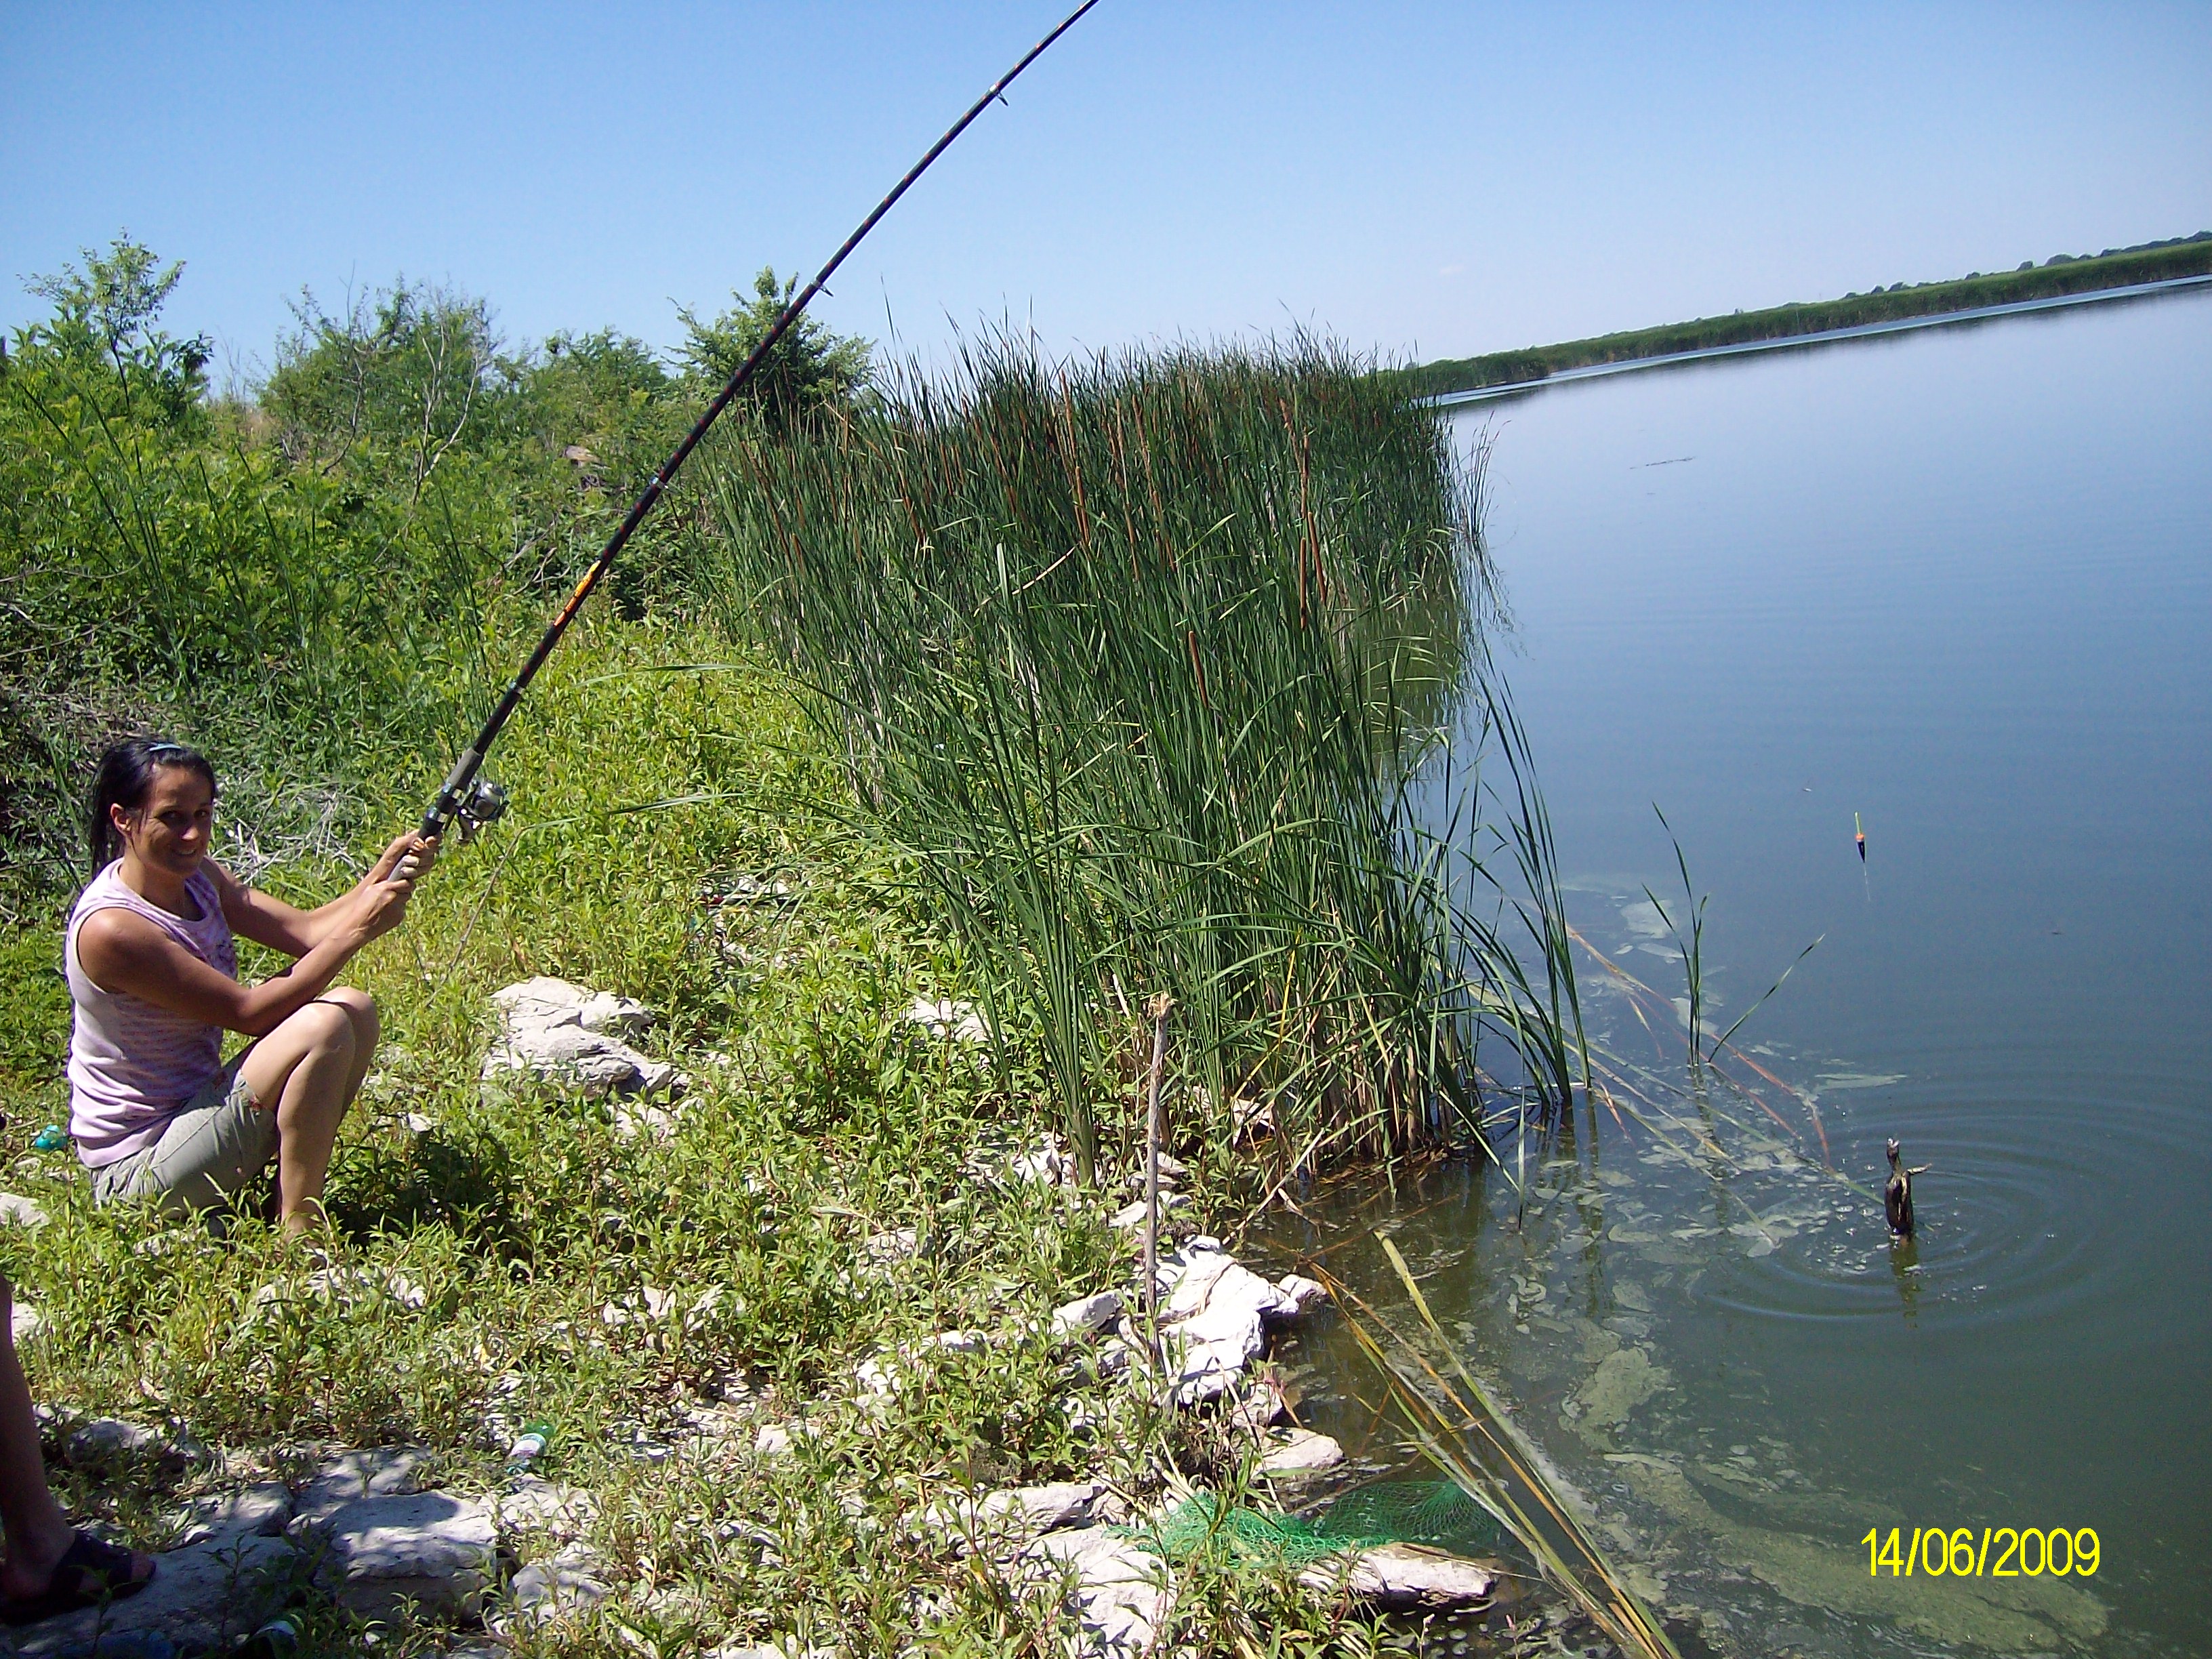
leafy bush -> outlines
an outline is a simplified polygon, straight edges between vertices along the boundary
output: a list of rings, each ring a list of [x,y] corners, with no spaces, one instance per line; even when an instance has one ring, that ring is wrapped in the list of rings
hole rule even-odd
[[[696,377],[670,372],[640,341],[611,331],[556,334],[536,348],[507,349],[485,301],[403,281],[331,311],[306,294],[266,383],[252,399],[210,398],[206,341],[171,337],[160,320],[183,272],[127,238],[33,287],[54,302],[50,319],[18,331],[0,381],[0,907],[50,904],[75,876],[73,805],[92,756],[112,736],[157,727],[207,746],[266,808],[310,783],[310,795],[422,794],[489,699],[518,643],[600,544],[704,400]],[[858,395],[866,349],[809,324],[786,338],[770,380],[770,407],[825,410]],[[634,618],[672,593],[669,563],[700,533],[695,498],[678,491],[650,520],[614,586],[617,603]],[[710,370],[724,347],[749,346],[775,304],[771,283],[755,307],[692,328],[691,362]]]

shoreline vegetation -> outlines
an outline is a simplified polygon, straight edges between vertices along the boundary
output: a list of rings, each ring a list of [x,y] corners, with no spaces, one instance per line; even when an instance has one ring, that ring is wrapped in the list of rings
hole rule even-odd
[[[1521,913],[1486,910],[1480,896],[1504,891],[1479,845],[1536,846],[1520,801],[1470,800],[1489,826],[1439,842],[1415,805],[1441,771],[1439,726],[1471,702],[1489,726],[1475,744],[1526,770],[1503,690],[1481,653],[1478,491],[1435,417],[1354,361],[1316,346],[1142,354],[1055,367],[1006,337],[974,346],[950,376],[884,376],[876,404],[826,428],[718,451],[703,580],[725,627],[765,641],[806,692],[825,742],[845,751],[853,799],[924,875],[926,896],[977,967],[989,1022],[1036,1034],[1085,1181],[1099,1152],[1098,1079],[1133,1077],[1147,1039],[1133,1010],[1160,994],[1174,1002],[1182,1065],[1231,1134],[1238,1110],[1272,1126],[1254,1149],[1279,1182],[1356,1153],[1385,1157],[1478,1139],[1480,1066],[1564,1108],[1574,1082],[1559,1007],[1520,968]],[[1554,909],[1547,870],[1530,891],[1536,942]]]
[[[299,1484],[348,1448],[413,1447],[453,1504],[545,1496],[506,1464],[520,1427],[552,1425],[532,1474],[585,1495],[556,1527],[505,1522],[483,1605],[511,1655],[1038,1652],[1090,1642],[1066,1580],[993,1561],[942,1523],[1006,1490],[1094,1481],[1138,1527],[1191,1496],[1274,1512],[1311,1503],[1259,1472],[1281,1403],[1263,1370],[1197,1406],[1123,1346],[1054,1332],[1067,1300],[1115,1290],[1141,1308],[1126,1208],[1140,1158],[1146,1000],[1173,998],[1162,1097],[1171,1234],[1220,1233],[1330,1159],[1468,1145],[1486,1112],[1530,1112],[1583,1085],[1547,833],[1509,706],[1456,755],[1437,732],[1459,694],[1484,686],[1476,489],[1427,413],[1360,362],[1311,346],[1049,365],[1011,343],[943,380],[881,374],[856,343],[801,332],[761,399],[731,414],[526,702],[492,767],[515,803],[348,972],[380,1002],[386,1042],[331,1163],[329,1239],[307,1249],[241,1214],[221,1229],[94,1203],[73,1152],[40,1131],[67,1118],[60,920],[82,871],[73,811],[102,742],[156,730],[210,751],[222,778],[217,856],[257,885],[311,902],[416,811],[512,662],[782,290],[768,273],[672,366],[611,331],[506,343],[482,300],[400,284],[336,314],[306,301],[265,383],[215,396],[206,343],[161,327],[179,270],[127,241],[39,286],[55,306],[0,362],[0,1138],[9,1164],[0,1250],[57,1488],[74,1512],[138,1545],[168,1549],[244,1489]],[[1175,1551],[1160,1650],[1359,1655],[1419,1646],[1364,1599],[1206,1531]],[[634,1039],[687,1086],[645,1099],[488,1073],[501,988],[538,975],[641,1001],[655,1017]],[[380,1655],[473,1651],[474,1606],[385,1617]],[[294,1582],[300,1656],[365,1652],[358,1617]],[[598,1586],[543,1622],[514,1618],[525,1581]],[[1419,834],[1411,800],[1463,781],[1451,835]]]
[[[1543,346],[1432,362],[1399,371],[1416,395],[1430,397],[1538,382],[1568,370],[1644,361],[1712,349],[1792,338],[1842,330],[2212,274],[2212,231],[2086,256],[2057,255],[2039,265],[2030,260],[2009,273],[1972,273],[1963,278],[1893,286],[1832,301],[1796,303]]]

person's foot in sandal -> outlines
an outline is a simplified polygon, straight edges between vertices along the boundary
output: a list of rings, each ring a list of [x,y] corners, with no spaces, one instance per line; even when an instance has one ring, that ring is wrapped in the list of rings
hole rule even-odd
[[[0,1273],[0,1534],[4,1534],[4,1552],[0,1553],[0,1621],[18,1625],[142,1589],[155,1571],[152,1558],[124,1550],[72,1528],[47,1486],[39,1428],[13,1340],[13,1285]]]
[[[86,1531],[72,1531],[64,1546],[46,1569],[43,1588],[37,1588],[34,1562],[21,1559],[12,1549],[0,1578],[0,1621],[10,1626],[24,1625],[139,1592],[155,1577],[155,1565],[151,1557],[112,1545]]]

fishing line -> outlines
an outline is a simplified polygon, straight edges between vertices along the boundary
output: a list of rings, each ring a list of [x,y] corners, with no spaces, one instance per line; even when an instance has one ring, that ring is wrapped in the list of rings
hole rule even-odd
[[[582,606],[695,448],[850,253],[939,156],[1022,72],[1098,3],[1085,0],[1003,75],[942,135],[857,227],[802,291],[787,303],[771,327],[727,380],[666,461],[656,471],[491,711],[473,742],[460,755],[422,820],[420,834],[426,838],[441,835],[458,817],[466,824],[489,822],[505,810],[505,792],[477,776],[483,762],[527,688],[563,636]]]

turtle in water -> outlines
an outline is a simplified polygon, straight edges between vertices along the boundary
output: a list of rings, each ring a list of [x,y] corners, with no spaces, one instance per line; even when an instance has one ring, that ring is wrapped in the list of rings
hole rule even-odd
[[[1883,1199],[1886,1217],[1890,1232],[1896,1237],[1910,1239],[1914,1236],[1915,1224],[1912,1177],[1928,1172],[1929,1166],[1904,1166],[1901,1162],[1901,1144],[1893,1137],[1887,1141],[1887,1153],[1891,1172],[1884,1189]]]

